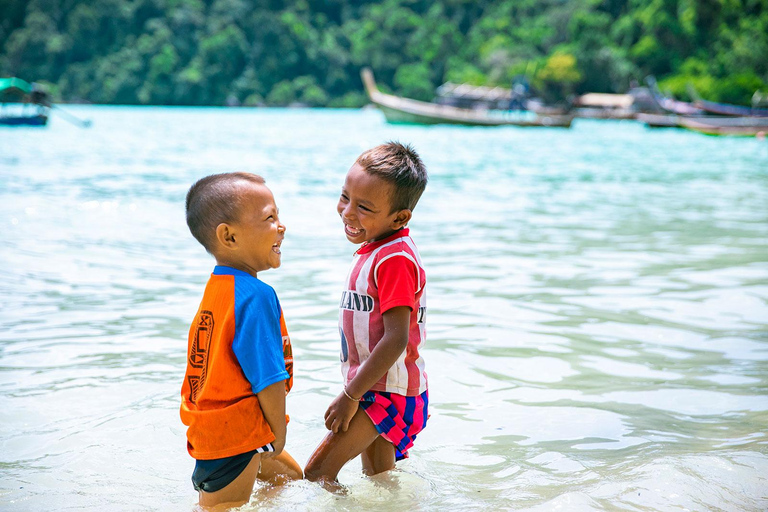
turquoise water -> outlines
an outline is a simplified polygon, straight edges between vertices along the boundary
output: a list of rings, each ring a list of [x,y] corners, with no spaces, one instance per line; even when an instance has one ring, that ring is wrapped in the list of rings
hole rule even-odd
[[[287,229],[282,268],[259,275],[279,291],[296,355],[296,383],[287,403],[291,419],[287,449],[303,465],[324,434],[322,412],[340,389],[336,319],[339,293],[354,248],[345,238],[334,206],[346,171],[360,151],[391,138],[414,143],[428,165],[432,179],[410,225],[428,272],[429,309],[426,360],[430,379],[431,419],[408,459],[390,474],[364,479],[355,460],[339,476],[350,492],[339,498],[305,481],[274,489],[257,486],[250,510],[761,510],[768,504],[768,140],[712,138],[683,131],[650,131],[633,122],[577,121],[572,130],[391,126],[375,111],[256,110],[71,107],[73,114],[93,119],[93,127],[83,131],[55,117],[47,129],[0,129],[0,475],[0,507],[4,510],[193,510],[196,500],[178,407],[188,328],[213,262],[186,232],[183,197],[192,181],[211,172],[242,170],[263,174],[274,193]]]

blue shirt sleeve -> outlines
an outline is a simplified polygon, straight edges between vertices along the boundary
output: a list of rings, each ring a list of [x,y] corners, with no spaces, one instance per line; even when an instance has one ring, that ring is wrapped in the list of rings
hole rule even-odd
[[[235,334],[232,345],[236,357],[255,394],[272,384],[291,378],[285,367],[282,338],[280,326],[280,307],[276,294],[272,288],[254,278],[236,278],[235,289]]]

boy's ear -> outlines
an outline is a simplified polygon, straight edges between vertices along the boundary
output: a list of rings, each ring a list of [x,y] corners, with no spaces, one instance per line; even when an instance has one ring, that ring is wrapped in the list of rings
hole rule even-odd
[[[410,220],[412,216],[412,211],[409,209],[403,209],[398,211],[394,220],[393,221],[393,229],[399,229],[407,225]]]
[[[233,248],[236,243],[235,234],[232,228],[229,224],[225,223],[220,223],[216,229],[216,238],[220,245],[224,247],[229,249]]]

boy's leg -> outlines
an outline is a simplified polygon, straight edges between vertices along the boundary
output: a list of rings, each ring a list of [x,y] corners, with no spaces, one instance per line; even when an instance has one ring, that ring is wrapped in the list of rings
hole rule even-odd
[[[395,448],[392,443],[380,436],[363,451],[361,455],[363,470],[364,474],[370,476],[393,469],[396,461]]]
[[[282,484],[292,480],[298,480],[303,478],[303,473],[300,466],[287,451],[283,450],[279,455],[271,457],[266,457],[262,459],[261,469],[256,477],[260,480],[265,481],[275,484]]]
[[[243,471],[233,481],[223,488],[214,492],[209,492],[199,491],[199,505],[207,510],[215,506],[218,509],[240,506],[248,502],[251,495],[257,474],[258,474],[261,462],[261,455],[257,452]],[[218,507],[216,506],[226,504],[226,507]]]
[[[327,486],[332,487],[340,470],[345,464],[368,448],[380,435],[365,411],[360,407],[353,417],[346,432],[340,431],[336,433],[329,432],[311,456],[305,469],[305,478],[312,481],[318,481]]]

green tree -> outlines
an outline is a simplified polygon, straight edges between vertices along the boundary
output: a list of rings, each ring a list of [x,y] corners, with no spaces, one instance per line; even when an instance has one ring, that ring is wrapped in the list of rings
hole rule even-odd
[[[754,89],[768,89],[768,0],[410,0],[298,0],[294,2],[259,0],[0,0],[0,74],[50,83],[63,99],[111,103],[218,105],[234,100],[240,103],[282,105],[298,102],[314,106],[358,106],[366,101],[359,77],[359,68],[371,65],[383,90],[422,99],[431,99],[437,86],[446,81],[508,86],[514,77],[523,73],[551,102],[584,92],[621,92],[653,73],[662,85],[683,98],[690,82],[708,99],[748,104]]]

